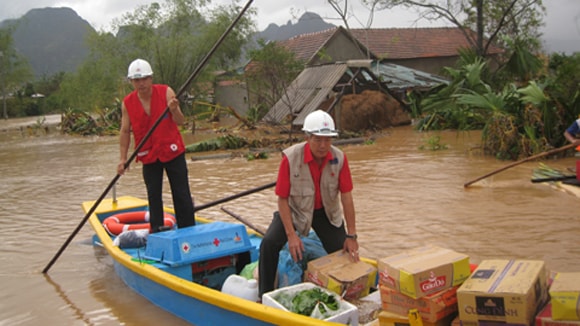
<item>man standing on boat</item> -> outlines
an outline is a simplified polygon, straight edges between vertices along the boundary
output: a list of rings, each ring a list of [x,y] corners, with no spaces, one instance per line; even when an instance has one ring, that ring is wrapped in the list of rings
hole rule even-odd
[[[184,123],[185,118],[180,108],[179,103],[172,88],[166,85],[158,84],[153,84],[153,72],[149,63],[142,59],[136,59],[129,66],[127,76],[135,90],[125,97],[122,104],[122,118],[120,132],[120,160],[117,169],[119,175],[124,174],[131,134],[132,129],[135,145],[140,143],[168,106],[169,110],[144,144],[137,155],[135,160],[143,163],[142,175],[146,186],[149,205],[151,233],[157,232],[164,229],[162,191],[164,170],[169,180],[178,227],[181,228],[194,225],[194,208],[189,186],[188,172],[185,157],[185,147],[178,126]]]
[[[302,260],[305,248],[300,236],[307,236],[311,228],[315,231],[327,253],[332,253],[341,249],[349,253],[354,261],[359,261],[354,205],[352,194],[353,185],[350,171],[345,154],[340,150],[332,145],[332,138],[338,136],[332,117],[324,111],[318,110],[309,114],[305,119],[303,129],[306,135],[306,141],[292,146],[283,151],[283,156],[279,169],[275,192],[278,197],[278,211],[274,213],[273,219],[261,243],[259,261],[259,296],[274,289],[280,250],[288,242],[289,251],[295,263]]]

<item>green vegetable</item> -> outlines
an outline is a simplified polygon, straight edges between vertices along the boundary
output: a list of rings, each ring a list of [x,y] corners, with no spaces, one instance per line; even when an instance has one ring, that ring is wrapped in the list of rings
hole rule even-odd
[[[282,293],[275,299],[289,310],[296,313],[307,316],[312,316],[312,314],[325,316],[328,312],[325,308],[335,311],[339,309],[339,303],[334,296],[323,291],[319,288],[311,288],[313,289],[303,290],[297,293],[292,299],[288,293]],[[318,313],[313,310],[318,306]]]

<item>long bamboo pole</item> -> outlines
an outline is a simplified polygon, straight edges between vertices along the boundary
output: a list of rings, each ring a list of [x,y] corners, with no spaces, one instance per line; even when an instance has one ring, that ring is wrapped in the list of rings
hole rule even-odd
[[[472,184],[483,179],[503,171],[515,166],[516,166],[525,162],[531,161],[542,157],[551,155],[570,149],[576,146],[573,144],[569,144],[562,147],[548,151],[535,155],[526,158],[507,165],[499,169],[493,171],[489,173],[470,181],[464,184],[465,189]]]

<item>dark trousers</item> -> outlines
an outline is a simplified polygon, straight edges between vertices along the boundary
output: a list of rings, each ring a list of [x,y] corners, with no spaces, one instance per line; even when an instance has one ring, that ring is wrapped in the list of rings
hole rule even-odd
[[[279,214],[279,212],[275,212],[271,223],[261,242],[258,269],[259,267],[259,294],[260,299],[264,293],[274,290],[280,251],[287,242],[287,238],[285,230]],[[328,219],[324,209],[314,210],[312,228],[320,239],[324,249],[328,254],[342,249],[346,238],[346,232],[344,228],[344,223],[338,228],[331,224]]]
[[[177,224],[179,228],[195,225],[194,212],[194,206],[190,191],[187,166],[185,158],[185,153],[168,162],[164,163],[159,161],[149,164],[144,164],[142,170],[147,192],[150,214],[150,223],[152,232],[158,232],[160,227],[164,226],[163,215],[163,202],[162,197],[163,173],[166,172],[170,185]]]

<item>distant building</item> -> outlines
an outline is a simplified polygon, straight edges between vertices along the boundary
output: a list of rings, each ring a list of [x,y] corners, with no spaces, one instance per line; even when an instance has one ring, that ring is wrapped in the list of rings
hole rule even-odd
[[[471,47],[460,28],[415,28],[393,29],[354,29],[349,31],[342,27],[337,27],[318,32],[299,35],[277,43],[296,54],[296,58],[305,62],[305,69],[290,86],[285,99],[280,99],[270,110],[263,120],[278,123],[291,116],[294,125],[301,124],[306,115],[333,98],[340,98],[339,94],[359,93],[364,90],[373,89],[388,93],[401,103],[406,103],[406,95],[409,90],[427,90],[442,83],[447,83],[446,79],[438,75],[444,67],[454,66],[459,58],[459,49]],[[228,101],[236,103],[235,109],[246,109],[254,104],[248,101],[246,84],[239,82],[227,82],[222,80],[217,86],[221,91],[216,91],[216,101],[224,103]],[[490,57],[503,53],[502,49],[492,46],[489,50]],[[350,82],[350,89],[345,92],[340,87]],[[355,61],[366,62],[358,66]],[[360,82],[366,78],[366,82],[361,86]],[[250,62],[247,68],[257,63]],[[362,74],[353,79],[356,73]]]
[[[462,30],[456,27],[441,27],[439,28],[393,28],[371,29],[351,29],[350,31],[361,43],[366,45],[378,58],[381,62],[391,63],[415,69],[432,74],[441,74],[444,67],[453,67],[459,58],[459,50],[473,47]],[[503,49],[492,45],[488,50],[488,57],[494,57],[504,53]],[[473,37],[476,32],[466,30]]]

